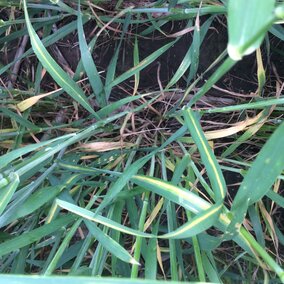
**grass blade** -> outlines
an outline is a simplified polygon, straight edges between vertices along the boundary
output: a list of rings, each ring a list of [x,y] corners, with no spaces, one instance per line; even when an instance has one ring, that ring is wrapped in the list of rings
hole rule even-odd
[[[251,205],[261,199],[270,189],[273,184],[284,168],[284,152],[279,149],[283,149],[284,141],[284,123],[282,123],[272,135],[263,147],[245,177],[233,202],[231,213],[233,215],[233,219],[228,229],[229,232],[237,233],[241,223],[242,223],[249,205]]]
[[[183,112],[186,124],[198,148],[203,162],[206,168],[210,182],[211,182],[212,188],[215,194],[215,198],[217,202],[221,201],[225,198],[227,189],[223,174],[215,156],[207,141],[200,125],[196,117],[196,115],[192,110],[188,108],[183,110],[185,111]]]
[[[266,1],[252,0],[249,1],[245,0],[228,0],[228,31],[229,35],[228,52],[231,58],[235,60],[239,60],[245,55],[247,55],[253,52],[259,47],[263,40],[266,33],[270,26],[273,19],[273,13],[276,0],[264,0]],[[256,35],[257,35],[257,39],[253,40]],[[258,34],[263,28],[264,30],[259,34]],[[247,47],[248,41],[250,43]],[[240,19],[242,20],[240,24]]]
[[[20,182],[19,177],[16,173],[12,173],[7,177],[9,178],[3,178],[0,180],[1,182],[9,183],[3,188],[0,184],[0,215],[2,214],[17,188]],[[2,180],[4,179],[5,181]]]
[[[25,17],[28,31],[33,49],[39,60],[47,71],[48,71],[53,78],[58,84],[60,86],[75,100],[98,119],[99,118],[88,102],[87,98],[83,92],[78,86],[63,70],[50,55],[47,51],[43,44],[34,30],[31,24],[28,13],[26,0],[23,1]]]
[[[104,89],[103,84],[98,71],[94,62],[87,43],[86,40],[83,27],[82,16],[80,9],[80,0],[78,3],[78,14],[77,25],[78,31],[79,43],[81,54],[82,62],[85,70],[89,79],[89,81],[95,94],[97,99],[98,105],[102,107],[106,105],[106,99],[104,93]]]
[[[172,184],[153,177],[149,177],[137,175],[133,177],[132,176],[131,180],[138,185],[146,189],[165,197],[165,198],[182,206],[190,211],[195,214],[210,208],[210,204],[197,195],[191,192],[176,186],[172,185]]]

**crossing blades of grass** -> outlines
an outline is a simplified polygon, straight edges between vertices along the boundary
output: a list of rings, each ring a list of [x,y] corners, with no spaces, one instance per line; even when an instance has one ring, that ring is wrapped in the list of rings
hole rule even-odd
[[[68,216],[61,217],[53,221],[53,223],[44,225],[38,228],[25,233],[26,234],[20,234],[22,235],[10,239],[0,244],[0,256],[3,256],[11,252],[26,246],[40,240],[40,239],[49,235],[55,232],[61,228],[68,225],[70,223],[76,219],[77,218],[71,215],[66,215]]]
[[[175,44],[176,40],[165,45],[157,50],[147,57],[141,61],[139,63],[137,66],[135,66],[116,78],[111,82],[109,87],[113,87],[119,84],[137,73],[142,70],[150,64],[165,52],[171,47]]]
[[[205,230],[214,224],[220,213],[221,207],[222,209],[222,204],[215,205],[211,206],[211,204],[204,200],[200,197],[191,192],[176,186],[172,185],[171,183],[160,180],[156,178],[152,178],[144,176],[134,176],[131,180],[137,184],[144,188],[160,195],[171,201],[176,203],[195,214],[197,214],[195,218],[189,221],[186,224],[172,232],[158,237],[163,238],[173,238],[177,239],[182,238],[186,238],[197,234]]]
[[[56,204],[62,208],[67,210],[81,217],[86,219],[97,223],[102,224],[110,228],[112,228],[121,232],[136,236],[147,237],[149,238],[154,237],[150,234],[144,233],[127,227],[117,223],[107,218],[100,215],[96,215],[91,211],[80,207],[65,201],[57,199]]]
[[[178,80],[184,75],[184,74],[192,63],[192,56],[194,48],[198,50],[199,46],[195,46],[192,44],[189,48],[180,65],[176,72],[172,77],[166,88],[169,88],[179,81]],[[210,27],[213,20],[213,17],[210,17],[201,27],[199,32],[198,30],[197,32],[195,28],[195,33],[199,33],[200,32],[200,44],[201,44]]]
[[[98,119],[99,118],[93,109],[88,102],[87,98],[82,90],[78,86],[63,70],[50,55],[47,51],[43,44],[34,30],[31,24],[28,13],[26,0],[23,1],[26,22],[31,42],[33,49],[39,60],[47,71],[48,71],[55,81],[75,100],[81,105]]]
[[[18,158],[27,154],[38,149],[47,145],[52,144],[52,142],[57,142],[55,141],[67,139],[72,136],[74,136],[72,134],[68,134],[65,136],[59,137],[51,140],[34,144],[29,145],[22,148],[17,149],[6,154],[1,156],[0,159],[0,169],[4,168],[5,167],[10,163]]]
[[[100,244],[112,254],[123,261],[129,263],[137,265],[139,265],[139,264],[126,250],[109,236],[100,229],[93,223],[89,221],[85,221],[85,223],[87,227],[90,232],[100,243]]]

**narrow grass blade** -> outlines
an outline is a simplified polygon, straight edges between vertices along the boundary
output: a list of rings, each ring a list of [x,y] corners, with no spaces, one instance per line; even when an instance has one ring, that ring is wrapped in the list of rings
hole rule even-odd
[[[105,83],[105,87],[106,99],[108,100],[111,93],[112,87],[112,83],[115,78],[115,75],[121,47],[126,31],[127,32],[130,22],[131,18],[131,14],[127,14],[123,25],[123,28],[120,40],[115,51],[115,52],[107,69],[107,71]]]
[[[133,58],[134,66],[136,66],[138,65],[140,60],[139,55],[139,49],[137,36],[136,35],[135,40],[133,54]],[[133,95],[135,95],[137,93],[139,85],[140,79],[140,72],[137,72],[134,77],[135,77],[135,82],[134,86]]]
[[[263,65],[263,61],[262,57],[261,50],[259,47],[256,52],[257,58],[257,67],[258,85],[258,95],[261,96],[262,94],[263,88],[265,84],[266,80],[265,70]]]
[[[24,100],[17,104],[18,109],[22,112],[23,112],[31,107],[37,103],[40,99],[53,94],[55,92],[50,92],[50,93],[38,95],[34,96]]]
[[[199,279],[199,281],[204,282],[206,282],[206,280],[204,268],[203,262],[201,258],[201,254],[200,249],[198,238],[195,236],[193,237],[192,238],[193,246],[194,250],[194,254],[197,268]]]
[[[200,21],[199,14],[198,14],[195,20],[194,35],[193,33],[192,49],[191,58],[192,62],[190,67],[189,74],[187,79],[187,83],[189,84],[191,80],[195,78],[198,69],[200,52],[201,39],[200,30]]]
[[[236,63],[237,62],[231,59],[232,58],[227,58],[218,68],[210,77],[206,82],[193,97],[188,104],[189,107],[193,105],[204,95],[211,89],[213,85],[227,73]]]
[[[189,166],[190,160],[190,156],[189,154],[185,154],[183,158],[178,162],[174,170],[173,176],[171,182],[175,185],[179,184],[180,180],[182,179],[182,175],[185,169]]]
[[[49,264],[44,272],[44,275],[47,276],[51,275],[54,270],[55,270],[56,266],[63,254],[70,242],[75,233],[79,226],[81,222],[80,218],[79,220],[78,220],[74,223],[64,238],[62,242],[56,251],[55,255],[52,258]]]
[[[233,202],[236,204],[240,202],[244,199],[250,198],[250,205],[256,202],[260,199],[267,193],[274,182],[281,173],[284,168],[284,152],[282,150],[284,143],[284,123],[282,123],[271,136],[262,149],[246,175],[236,196]],[[252,191],[252,187],[254,190]]]
[[[266,194],[267,198],[268,197],[278,205],[282,207],[283,209],[284,207],[284,197],[277,193],[272,190],[269,190]]]
[[[210,181],[215,195],[216,203],[222,200],[225,198],[227,189],[223,174],[215,156],[206,139],[195,113],[189,108],[183,111],[184,116],[186,124],[198,148],[203,162],[206,168],[208,175]]]
[[[194,48],[193,43],[189,48],[180,65],[176,72],[172,77],[166,88],[169,88],[175,84],[184,74],[188,69],[192,62],[192,60],[193,48]],[[210,17],[202,26],[200,29],[200,42],[202,43],[203,40],[213,20],[213,17]]]
[[[50,55],[47,51],[43,44],[34,30],[31,24],[28,13],[26,0],[24,0],[23,3],[26,22],[32,46],[35,53],[40,61],[44,67],[58,84],[75,100],[98,119],[99,118],[88,102],[87,98],[83,92],[78,86],[63,70]]]
[[[83,28],[82,15],[80,11],[80,0],[78,3],[78,14],[77,25],[78,31],[79,43],[81,54],[82,62],[90,83],[92,87],[94,93],[95,93],[98,104],[100,107],[104,107],[106,104],[106,99],[105,97],[103,84],[91,54],[86,40],[84,30]]]
[[[0,184],[0,215],[2,214],[17,188],[20,182],[19,177],[16,173],[12,173],[6,178],[1,178],[6,180],[7,185],[3,187]],[[2,184],[2,179],[1,182]]]
[[[254,122],[252,121],[254,124],[252,125],[236,140],[222,153],[221,157],[224,158],[231,154],[232,153],[241,145],[261,129],[262,126],[264,125],[268,118],[270,113],[268,109],[267,109],[265,110],[264,110],[255,117],[256,119]],[[250,122],[249,124],[245,125],[245,127],[249,126]]]
[[[240,104],[232,106],[216,108],[213,108],[206,111],[206,113],[219,113],[236,111],[248,109],[259,109],[267,107],[267,106],[280,105],[284,104],[284,97],[280,97],[279,99],[265,99],[255,102],[243,104]]]

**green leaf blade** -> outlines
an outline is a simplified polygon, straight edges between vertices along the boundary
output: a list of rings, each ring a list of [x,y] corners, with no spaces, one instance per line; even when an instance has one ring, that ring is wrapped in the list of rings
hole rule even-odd
[[[31,24],[28,13],[26,0],[23,1],[24,6],[24,10],[27,27],[30,36],[31,44],[36,55],[44,67],[50,74],[57,83],[75,100],[80,104],[88,111],[92,114],[96,116],[97,120],[99,118],[88,102],[87,98],[83,92],[78,86],[63,70],[56,62],[47,51],[43,44],[34,30]]]

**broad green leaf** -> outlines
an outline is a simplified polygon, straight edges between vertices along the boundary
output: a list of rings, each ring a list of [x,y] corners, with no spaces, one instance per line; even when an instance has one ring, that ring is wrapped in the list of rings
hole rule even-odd
[[[44,67],[50,74],[57,83],[75,100],[98,119],[98,117],[93,109],[88,102],[87,98],[83,92],[78,86],[63,70],[56,62],[47,51],[43,44],[34,30],[31,24],[28,13],[26,0],[23,1],[24,6],[24,10],[27,27],[33,49],[38,58]]]
[[[193,139],[199,150],[201,157],[202,161],[204,164],[208,174],[209,179],[211,183],[212,188],[215,194],[215,201],[219,202],[225,198],[227,189],[223,174],[215,156],[206,139],[195,113],[189,108],[185,108],[183,112],[186,124],[191,134]]]
[[[273,13],[276,0],[229,0],[228,5],[228,31],[229,35],[228,52],[230,56],[233,60],[240,60],[245,55],[247,55],[255,51],[261,44],[263,40],[266,33],[272,24],[274,18]]]
[[[85,223],[89,231],[100,243],[103,247],[118,258],[128,263],[139,265],[139,263],[117,242],[101,230],[93,223],[89,221],[85,220]]]

